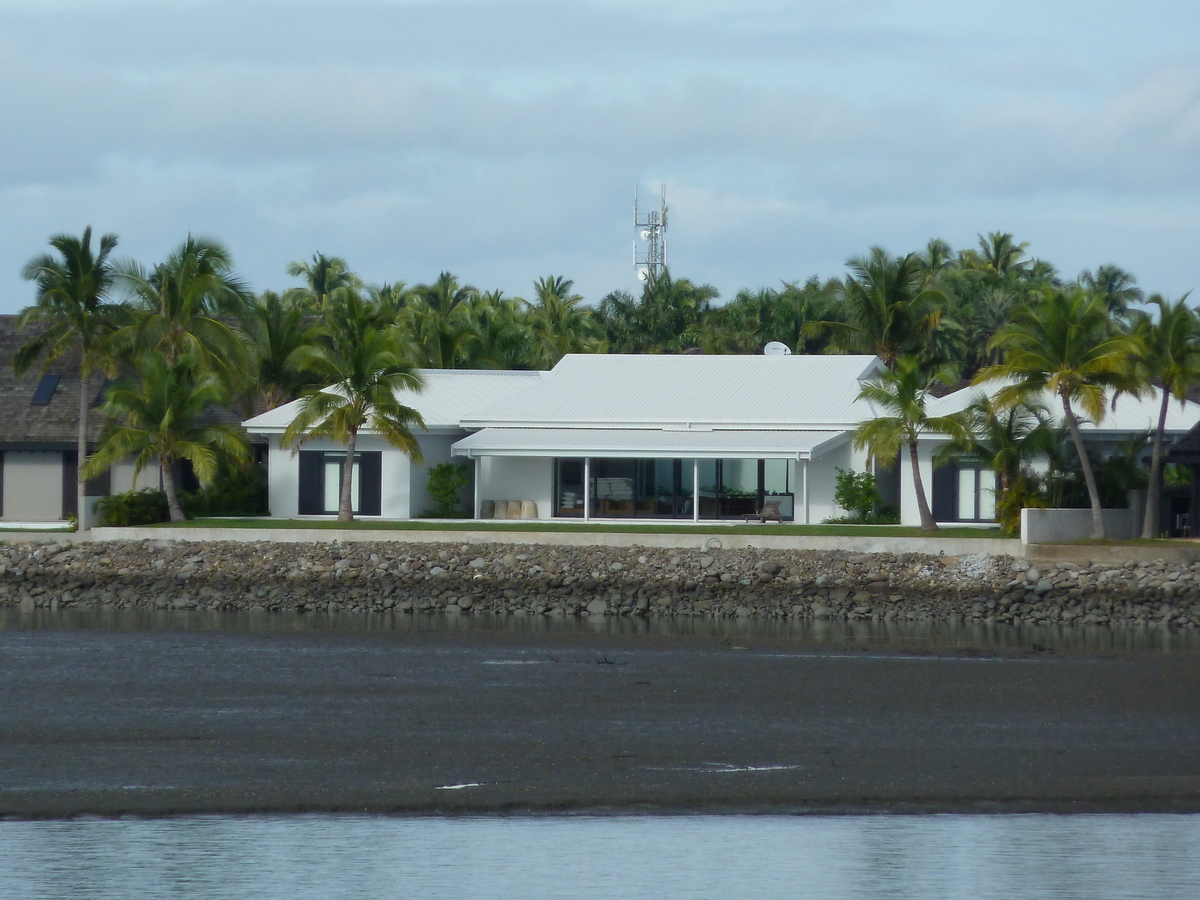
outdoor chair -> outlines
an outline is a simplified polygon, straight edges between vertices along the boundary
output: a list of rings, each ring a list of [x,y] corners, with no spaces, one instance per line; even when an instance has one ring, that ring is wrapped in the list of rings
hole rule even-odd
[[[760,509],[757,513],[745,515],[745,521],[749,522],[753,519],[758,519],[762,524],[769,520],[783,523],[783,518],[780,509],[781,499],[766,499]]]

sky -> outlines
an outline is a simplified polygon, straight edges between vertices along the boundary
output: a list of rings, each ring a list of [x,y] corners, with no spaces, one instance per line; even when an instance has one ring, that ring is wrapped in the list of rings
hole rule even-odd
[[[590,303],[616,288],[634,292],[632,191],[652,200],[665,184],[670,213],[667,235],[671,274],[714,285],[727,300],[739,290],[843,273],[846,261],[878,244],[894,254],[920,250],[934,236],[964,249],[992,230],[1010,232],[1068,277],[1109,262],[1131,271],[1145,290],[1175,297],[1200,285],[1200,4],[1180,0],[974,3],[961,0],[790,0],[786,2],[453,0],[151,0],[0,0],[0,312],[13,313],[34,300],[20,268],[57,233],[116,233],[119,253],[152,266],[192,232],[225,242],[241,275],[256,290],[291,286],[285,267],[318,251],[343,257],[368,283],[426,283],[446,269],[477,288],[530,297],[537,276],[566,275]]]

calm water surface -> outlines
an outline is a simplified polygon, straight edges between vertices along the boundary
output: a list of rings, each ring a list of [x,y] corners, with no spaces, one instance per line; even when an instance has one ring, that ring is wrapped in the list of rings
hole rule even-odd
[[[351,898],[519,898],[523,900],[635,898],[854,898],[978,898],[1087,898],[1163,898],[1172,900],[1200,896],[1200,817],[1165,815],[1099,815],[758,817],[383,818],[315,815],[291,817],[204,817],[0,823],[0,897],[27,900],[70,898],[246,898],[292,900]]]

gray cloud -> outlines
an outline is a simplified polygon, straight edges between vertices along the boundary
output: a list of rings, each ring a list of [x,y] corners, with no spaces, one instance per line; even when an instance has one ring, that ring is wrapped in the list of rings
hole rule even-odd
[[[964,246],[980,231],[1010,229],[1068,272],[1112,260],[1133,269],[1149,285],[1180,293],[1197,280],[1190,252],[1200,234],[1196,205],[1200,151],[1200,67],[1178,54],[1179,33],[1200,14],[1180,5],[1179,19],[1138,43],[1118,31],[1124,12],[1104,9],[1075,28],[1091,45],[1064,52],[1064,34],[992,19],[967,27],[961,14],[907,18],[887,3],[785,4],[735,15],[725,3],[672,5],[508,3],[242,3],[88,5],[63,18],[40,9],[0,7],[0,116],[8,125],[0,137],[0,270],[6,309],[17,309],[30,295],[15,273],[51,232],[93,226],[121,233],[124,249],[150,262],[190,231],[214,234],[231,245],[246,275],[259,287],[282,285],[284,263],[320,249],[345,255],[370,279],[417,281],[451,268],[477,284],[519,293],[538,275],[565,271],[593,299],[615,287],[632,287],[628,198],[633,183],[670,185],[672,259],[676,269],[724,290],[840,271],[843,260],[878,242],[898,251],[919,247],[935,233]]]

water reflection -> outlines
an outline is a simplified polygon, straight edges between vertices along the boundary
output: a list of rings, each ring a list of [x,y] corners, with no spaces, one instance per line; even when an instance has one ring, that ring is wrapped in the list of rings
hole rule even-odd
[[[875,900],[879,898],[1147,898],[1195,897],[1200,889],[1200,817],[1170,815],[1012,816],[692,817],[586,817],[411,819],[315,815],[290,817],[187,817],[164,820],[85,820],[70,822],[0,822],[0,879],[5,895],[38,900],[49,898],[297,898],[457,897],[538,900],[650,897]]]
[[[1121,628],[1074,625],[1013,625],[976,622],[858,621],[638,616],[579,618],[572,616],[553,617],[524,613],[463,615],[390,613],[296,612],[268,613],[133,609],[30,610],[0,609],[0,630],[219,631],[285,633],[327,631],[350,633],[499,632],[519,635],[574,634],[708,638],[719,640],[771,640],[829,647],[865,646],[916,651],[924,649],[953,649],[995,652],[1041,650],[1101,652],[1200,653],[1200,630],[1174,630],[1153,626]]]

